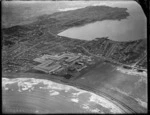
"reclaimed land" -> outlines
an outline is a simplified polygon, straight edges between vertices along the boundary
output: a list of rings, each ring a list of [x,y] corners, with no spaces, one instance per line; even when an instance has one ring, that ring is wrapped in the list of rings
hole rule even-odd
[[[119,20],[127,18],[129,15],[126,8],[114,8],[106,6],[91,6],[71,11],[59,12],[49,15],[40,16],[37,21],[30,24],[22,25],[18,25],[8,28],[2,28],[3,40],[2,58],[3,62],[2,67],[4,72],[3,77],[7,77],[11,78],[10,73],[12,76],[17,77],[33,77],[37,78],[37,76],[42,79],[57,80],[56,76],[50,75],[28,73],[24,73],[24,70],[27,71],[35,65],[36,65],[33,59],[40,55],[53,52],[57,53],[67,51],[76,52],[80,52],[86,55],[85,51],[81,51],[81,48],[78,48],[78,46],[82,46],[82,44],[88,44],[93,43],[93,41],[89,41],[69,38],[65,37],[61,37],[57,35],[60,32],[71,27],[80,26],[97,21],[108,20]],[[141,113],[146,112],[145,108],[140,107],[136,101],[130,102],[131,98],[127,101],[128,96],[119,96],[122,94],[112,92],[106,90],[109,89],[111,85],[116,83],[115,80],[117,79],[112,76],[107,75],[109,73],[106,69],[106,72],[104,71],[101,73],[100,68],[98,69],[96,65],[96,68],[90,68],[88,73],[83,74],[83,77],[86,77],[84,82],[81,81],[82,76],[77,78],[73,81],[65,80],[63,79],[58,81],[62,82],[72,85],[76,84],[77,87],[86,89],[86,90],[90,89],[92,91],[97,90],[95,91],[100,93],[100,94],[109,95],[110,100],[112,98],[119,104],[125,108],[129,113],[134,113],[132,112]],[[122,79],[125,82],[130,81],[123,78],[125,77],[121,77],[118,82],[119,84]],[[96,86],[91,84],[95,84],[95,80],[98,81],[96,84],[100,84]],[[107,74],[103,76],[104,72]],[[12,71],[15,75],[12,75]],[[91,83],[89,85],[87,81]],[[97,88],[101,86],[101,88]],[[103,84],[106,83],[107,85]],[[95,46],[95,44],[92,45]]]

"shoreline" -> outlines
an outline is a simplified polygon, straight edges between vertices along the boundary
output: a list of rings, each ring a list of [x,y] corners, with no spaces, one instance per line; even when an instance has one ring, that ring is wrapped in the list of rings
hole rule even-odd
[[[56,78],[45,79],[43,78],[33,78],[35,79],[46,80],[61,84],[66,85],[68,85],[72,87],[78,88],[80,90],[85,90],[85,91],[93,93],[101,97],[102,97],[107,100],[114,104],[116,106],[120,108],[123,112],[124,113],[137,113],[125,104],[126,103],[121,102],[118,100],[114,98],[107,94],[105,94],[105,93],[95,89],[91,87],[85,86],[82,84],[74,83],[73,81],[61,80],[60,80]],[[15,77],[11,79],[19,78],[24,78],[26,77]],[[10,79],[10,78],[5,76],[5,78],[6,78]],[[28,77],[26,78],[31,78],[32,77]],[[2,78],[4,78],[3,76]]]

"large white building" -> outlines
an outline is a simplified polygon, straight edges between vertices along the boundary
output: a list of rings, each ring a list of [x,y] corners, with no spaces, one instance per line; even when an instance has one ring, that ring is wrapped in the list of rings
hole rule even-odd
[[[59,60],[66,58],[68,58],[64,61],[69,62],[70,62],[74,61],[80,57],[79,55],[76,55],[72,53],[64,53],[61,55],[43,55],[43,56],[39,58],[35,58],[34,61],[36,61],[42,63],[34,67],[34,69],[46,72],[46,73],[50,73],[54,71],[56,71],[56,70],[61,68],[61,65],[59,64]],[[58,60],[58,64],[57,62]]]
[[[60,66],[62,65],[57,64],[49,66],[44,65],[46,66],[41,66],[41,64],[39,65],[34,67],[34,69],[42,71],[48,73],[50,73],[62,67]]]

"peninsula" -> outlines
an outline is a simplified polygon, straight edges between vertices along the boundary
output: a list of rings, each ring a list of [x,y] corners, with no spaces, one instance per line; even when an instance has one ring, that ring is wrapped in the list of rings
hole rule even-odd
[[[18,25],[8,28],[3,28],[2,31],[3,36],[2,59],[2,72],[4,77],[12,78],[17,77],[35,77],[34,74],[38,77],[42,78],[61,82],[78,87],[90,90],[100,95],[100,93],[113,100],[120,106],[125,108],[125,112],[130,113],[142,113],[146,112],[146,108],[140,105],[134,98],[139,98],[144,101],[143,96],[135,94],[133,93],[140,90],[136,89],[131,89],[135,92],[125,95],[119,92],[121,90],[116,89],[116,87],[120,88],[124,87],[121,84],[124,83],[125,91],[130,84],[131,88],[135,80],[133,79],[129,80],[124,74],[124,77],[126,78],[120,77],[120,82],[115,81],[117,78],[113,71],[118,72],[118,76],[120,73],[116,70],[114,68],[119,66],[130,70],[134,69],[139,72],[147,72],[147,42],[143,39],[134,41],[126,42],[118,42],[110,40],[106,37],[100,38],[96,38],[90,41],[75,39],[56,35],[62,31],[71,27],[77,26],[81,26],[92,22],[106,20],[121,20],[127,18],[129,15],[126,8],[121,8],[105,6],[87,6],[89,7],[82,8],[75,10],[69,11],[59,12],[49,15],[45,15],[38,17],[36,21],[29,24],[22,25]],[[125,78],[130,81],[128,85],[124,80]],[[136,75],[136,79],[140,79],[140,77]],[[102,68],[108,68],[103,71]],[[109,72],[112,75],[108,75]]]

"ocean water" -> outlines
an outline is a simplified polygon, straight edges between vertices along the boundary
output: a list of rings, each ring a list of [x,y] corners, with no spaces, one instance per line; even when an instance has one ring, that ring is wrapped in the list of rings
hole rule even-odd
[[[47,80],[38,79],[32,78],[16,78],[10,79],[6,78],[2,78],[2,85],[3,89],[2,93],[3,101],[2,100],[3,106],[3,111],[8,112],[15,113],[19,112],[28,113],[123,113],[123,111],[117,106],[113,103],[103,97],[97,95],[91,92],[85,91],[72,86],[57,83]]]

